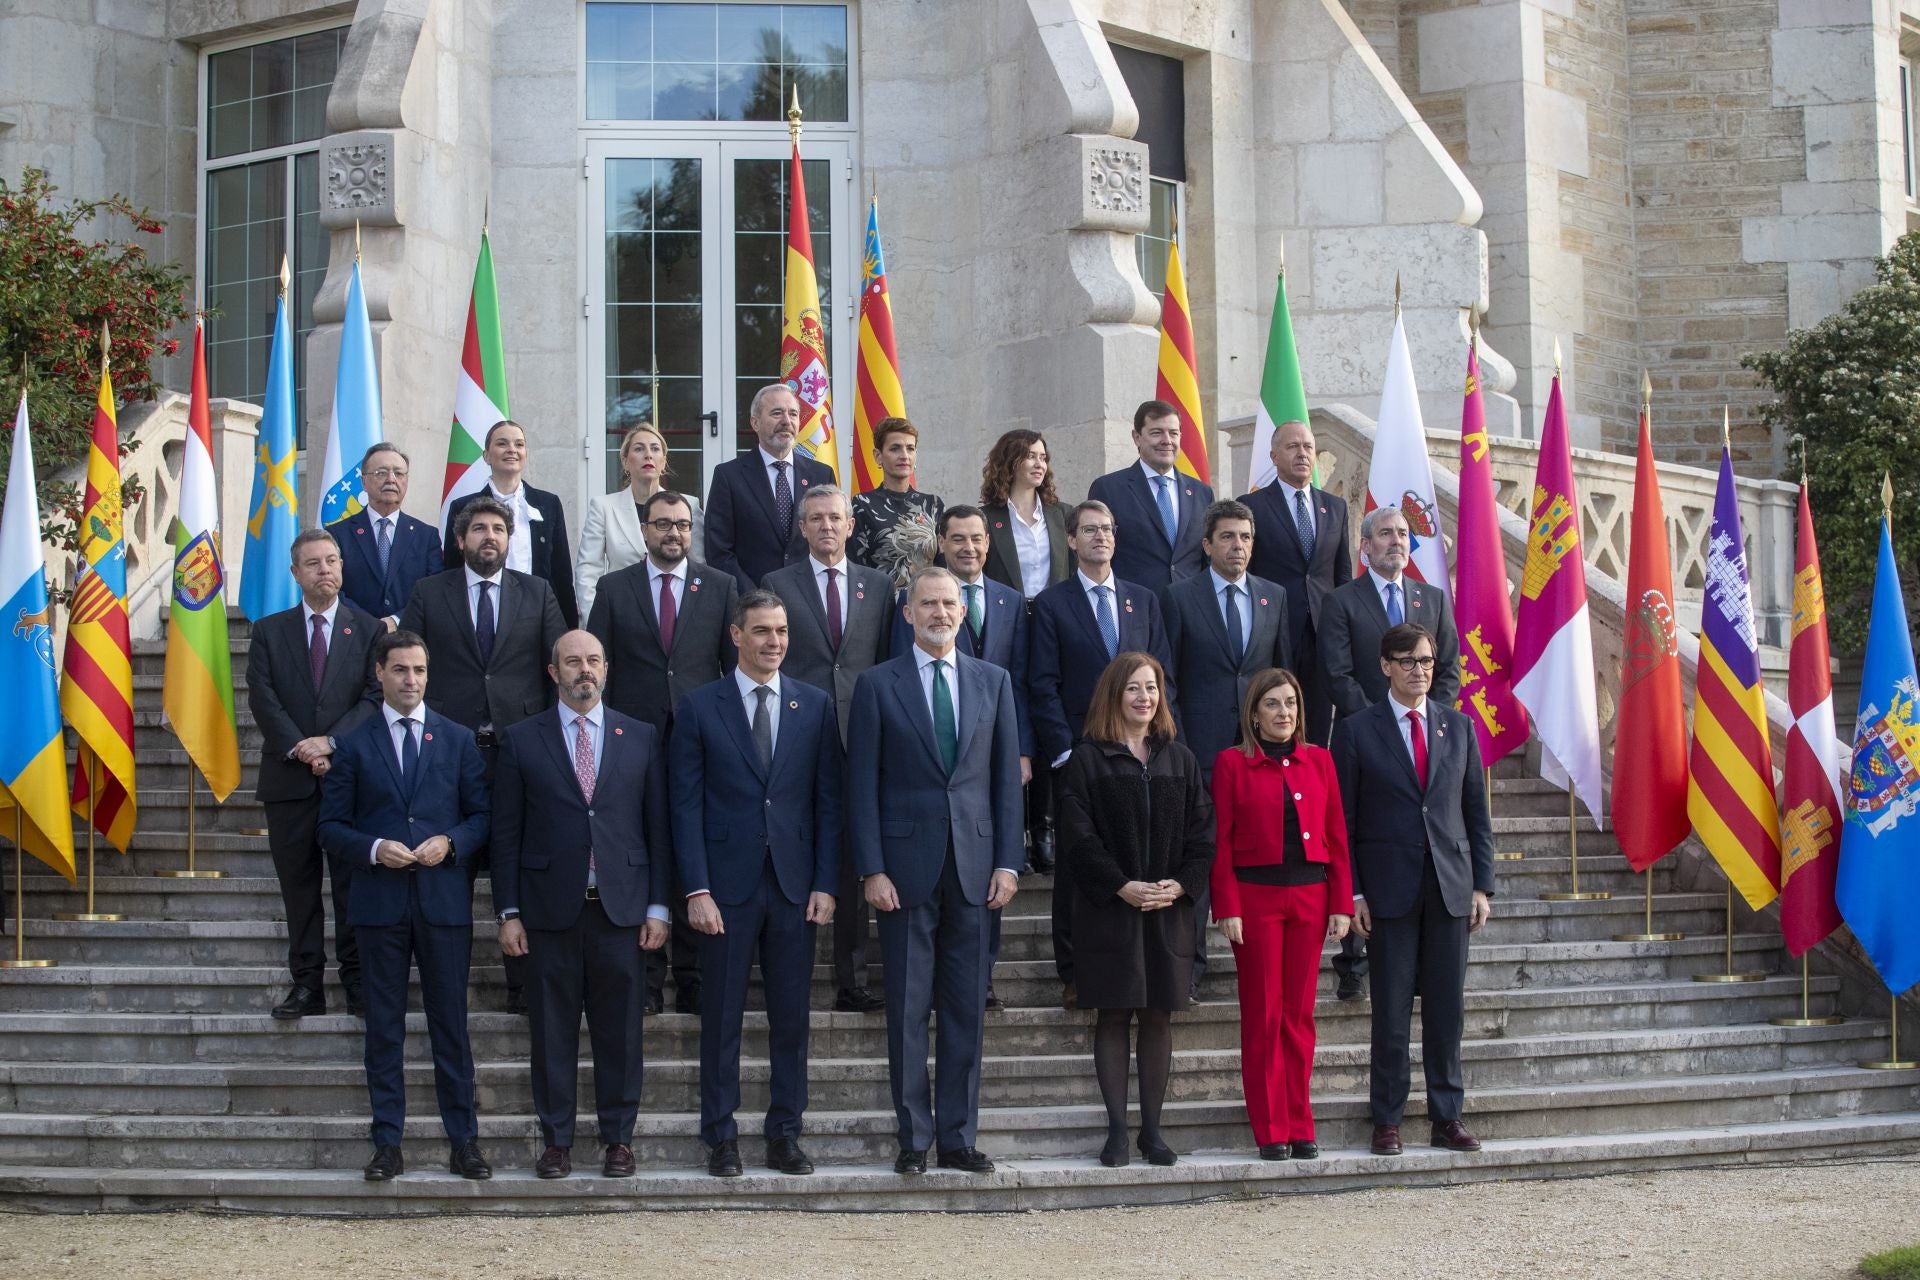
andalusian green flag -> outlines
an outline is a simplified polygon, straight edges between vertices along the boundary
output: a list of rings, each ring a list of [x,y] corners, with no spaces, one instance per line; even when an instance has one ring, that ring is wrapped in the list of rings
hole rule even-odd
[[[1290,421],[1308,421],[1308,410],[1289,313],[1283,269],[1278,276],[1270,330],[1260,391],[1260,400],[1252,446],[1249,491],[1257,490],[1274,482],[1277,476],[1271,457],[1272,440],[1278,424]],[[1314,483],[1319,483],[1316,465]]]
[[[454,418],[451,425],[440,516],[440,528],[443,538],[447,529],[449,508],[456,499],[482,489],[491,474],[482,454],[486,434],[495,424],[509,417],[507,386],[496,283],[487,231],[483,229],[467,318],[460,371],[457,380]]]

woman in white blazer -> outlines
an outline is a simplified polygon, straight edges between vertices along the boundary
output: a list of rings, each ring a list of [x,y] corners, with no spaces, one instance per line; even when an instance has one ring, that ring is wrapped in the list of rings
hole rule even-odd
[[[645,423],[629,428],[623,439],[619,457],[629,485],[619,490],[590,499],[578,561],[577,588],[582,626],[590,615],[598,581],[605,574],[640,562],[646,556],[641,511],[648,499],[663,487],[671,473],[665,439],[653,425]],[[688,494],[693,529],[689,558],[704,561],[703,517],[700,500]]]

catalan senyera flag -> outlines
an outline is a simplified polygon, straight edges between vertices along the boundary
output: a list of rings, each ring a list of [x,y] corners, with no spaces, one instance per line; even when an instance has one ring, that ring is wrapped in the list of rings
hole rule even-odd
[[[1370,462],[1363,513],[1385,506],[1399,507],[1408,523],[1411,536],[1411,553],[1405,573],[1451,595],[1449,567],[1419,401],[1403,319],[1396,310],[1384,377],[1376,436]]]
[[[1189,303],[1177,243],[1170,242],[1165,291],[1162,308],[1155,397],[1177,408],[1181,421],[1180,449],[1176,464],[1178,471],[1210,484],[1205,424],[1200,400],[1196,349]]]
[[[16,417],[4,507],[0,512],[0,616],[8,624],[0,628],[0,686],[6,693],[7,714],[0,716],[0,816],[19,820],[19,847],[74,881],[73,826],[66,783],[65,758],[52,639],[50,595],[47,589],[26,393],[23,389]],[[10,819],[0,831],[9,842],[16,835]]]
[[[1529,718],[1513,687],[1514,621],[1494,488],[1476,344],[1470,343],[1462,414],[1454,610],[1461,662],[1461,687],[1456,706],[1474,725],[1483,763],[1489,765],[1525,745],[1529,735]]]
[[[839,470],[831,400],[830,375],[799,146],[796,139],[792,151],[789,185],[789,222],[786,248],[783,326],[780,359],[780,378],[793,390],[800,404],[801,419],[797,443],[809,456],[831,468],[837,480]]]
[[[167,721],[218,801],[224,801],[240,782],[240,769],[230,651],[224,596],[225,588],[207,385],[203,326],[196,323],[189,414],[182,459],[172,592],[169,604],[162,705]]]
[[[1310,421],[1286,293],[1285,271],[1278,273],[1275,298],[1263,366],[1260,395],[1250,459],[1249,493],[1272,484],[1278,477],[1271,455],[1272,441],[1279,425],[1291,421]],[[1317,465],[1314,483],[1318,485]]]
[[[1789,650],[1789,705],[1794,718],[1787,737],[1783,812],[1781,816],[1781,920],[1783,937],[1790,954],[1798,957],[1833,932],[1841,922],[1835,891],[1848,760],[1837,735],[1822,577],[1807,488],[1803,480],[1799,492],[1794,601]]]
[[[491,476],[484,454],[484,440],[493,426],[510,417],[500,308],[488,234],[483,228],[470,296],[445,467],[439,525],[444,538],[453,502],[482,488]]]
[[[1724,444],[1707,556],[1689,769],[1688,813],[1697,834],[1751,908],[1758,910],[1779,895],[1780,832],[1767,719],[1742,529],[1730,455]]]
[[[78,573],[71,592],[59,693],[60,711],[76,732],[77,748],[70,796],[73,811],[85,818],[91,801],[93,828],[124,854],[137,818],[130,636],[116,405],[109,371],[103,364],[93,421],[78,539]]]
[[[881,488],[884,478],[874,458],[874,427],[888,417],[906,417],[887,278],[877,218],[877,197],[870,204],[864,246],[856,373],[855,425],[851,457],[855,494]]]
[[[1684,841],[1692,829],[1688,814],[1688,744],[1667,526],[1650,435],[1650,412],[1644,405],[1640,418],[1636,481],[1631,519],[1625,628],[1615,740],[1612,809],[1616,834],[1624,856],[1635,871],[1644,871]]]

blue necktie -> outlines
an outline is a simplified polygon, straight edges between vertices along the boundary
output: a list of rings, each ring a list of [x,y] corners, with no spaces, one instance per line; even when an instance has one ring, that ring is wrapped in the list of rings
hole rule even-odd
[[[1166,538],[1170,547],[1175,544],[1177,532],[1178,518],[1171,489],[1171,478],[1164,476],[1154,476],[1157,495],[1157,501]]]
[[[1106,648],[1109,660],[1117,656],[1119,645],[1118,628],[1110,601],[1111,586],[1101,585],[1094,588],[1096,595],[1096,618],[1098,627]]]
[[[419,760],[419,745],[414,733],[415,721],[410,717],[404,717],[399,723],[403,729],[404,735],[401,751],[401,760],[403,781],[410,794],[414,790]]]
[[[1226,629],[1228,638],[1229,654],[1236,668],[1244,661],[1246,641],[1242,631],[1242,619],[1237,605],[1238,587],[1234,584],[1229,584],[1224,588]]]
[[[1400,598],[1401,586],[1396,583],[1390,583],[1386,585],[1387,595],[1386,612],[1390,625],[1397,626],[1404,622],[1404,612]]]
[[[392,523],[390,518],[382,517],[377,522],[377,549],[383,580],[389,569],[391,550]]]
[[[484,667],[490,664],[496,636],[496,616],[490,593],[494,583],[484,580],[479,583],[480,595],[476,611],[475,630],[476,643]]]
[[[1308,506],[1305,491],[1295,491],[1295,520],[1305,559],[1310,559],[1313,553],[1315,544],[1314,518]]]

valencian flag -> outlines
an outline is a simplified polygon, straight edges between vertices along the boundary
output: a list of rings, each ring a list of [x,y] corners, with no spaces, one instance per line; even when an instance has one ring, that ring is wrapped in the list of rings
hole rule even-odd
[[[362,284],[357,248],[346,298],[322,476],[319,523],[329,525],[358,513],[366,501],[360,463],[367,449],[382,439],[383,427],[371,326]]]
[[[1170,242],[1165,291],[1162,308],[1155,397],[1177,408],[1182,427],[1176,468],[1181,472],[1206,484],[1210,481],[1204,419],[1199,395],[1196,351],[1189,304],[1176,242]]]
[[[175,553],[172,596],[169,602],[163,697],[164,716],[194,765],[200,769],[216,799],[223,802],[239,783],[240,771],[231,669],[206,373],[203,326],[196,324],[190,404],[182,458],[178,514],[173,534]]]
[[[439,523],[442,536],[446,532],[450,507],[456,500],[484,487],[491,474],[484,457],[484,440],[493,425],[510,417],[500,309],[488,234],[483,227],[468,309],[446,461]]]
[[[125,853],[137,818],[130,637],[127,598],[126,561],[115,397],[107,364],[103,360],[91,436],[78,541],[78,574],[71,592],[59,695],[61,712],[75,730],[77,742],[71,797],[73,811],[84,818],[89,808],[90,779],[97,779],[99,789],[92,802],[94,829]]]
[[[1687,810],[1697,834],[1750,906],[1756,910],[1772,901],[1779,893],[1779,828],[1769,736],[1741,522],[1730,455],[1724,443],[1708,552],[1698,656]]]
[[[299,604],[299,588],[288,569],[293,541],[299,529],[297,458],[292,343],[286,300],[288,269],[283,259],[261,424],[256,456],[239,595],[242,612],[252,623]]]
[[[1783,937],[1790,954],[1798,957],[1829,935],[1842,923],[1834,893],[1842,815],[1840,807],[1847,773],[1846,752],[1837,738],[1822,576],[1805,480],[1799,492],[1795,585],[1789,661],[1789,705],[1794,719],[1787,736],[1784,809],[1782,813],[1781,918]]]
[[[1836,888],[1840,911],[1890,990],[1899,994],[1920,981],[1920,930],[1914,926],[1915,905],[1920,902],[1920,693],[1911,638],[1892,545],[1889,517],[1883,524],[1857,720],[1853,738]]]
[[[65,758],[51,630],[51,606],[46,581],[26,394],[23,388],[16,418],[4,508],[0,513],[0,615],[8,624],[0,629],[0,687],[7,691],[7,714],[0,718],[0,814],[16,811],[20,820],[21,848],[74,881],[73,826],[65,777]],[[14,834],[11,822],[0,833],[10,841]]]
[[[1621,690],[1616,721],[1612,805],[1615,832],[1625,858],[1636,871],[1644,871],[1688,838],[1688,746],[1670,554],[1664,508],[1650,436],[1649,411],[1643,391],[1635,490],[1633,499],[1624,642],[1620,673]]]
[[[884,481],[874,457],[874,429],[880,421],[890,417],[904,417],[906,412],[895,341],[891,303],[877,219],[877,198],[871,200],[864,244],[856,374],[855,424],[851,458],[856,494],[879,489]]]
[[[1577,794],[1597,823],[1602,819],[1602,772],[1591,629],[1580,534],[1579,501],[1574,485],[1569,438],[1559,376],[1556,372],[1545,416],[1529,519],[1528,543],[1515,636],[1515,691],[1530,713],[1535,731],[1543,746],[1543,778]]]
[[[1385,506],[1400,508],[1410,528],[1412,553],[1405,573],[1444,592],[1450,592],[1448,559],[1439,524],[1439,511],[1425,439],[1424,427],[1403,320],[1396,309],[1384,380],[1375,442],[1372,454],[1363,513]]]
[[[1476,345],[1470,342],[1462,416],[1458,516],[1455,545],[1457,572],[1454,611],[1461,658],[1461,689],[1455,706],[1473,722],[1483,762],[1487,766],[1524,745],[1529,735],[1529,719],[1513,688],[1514,625],[1494,487]]]
[[[1251,479],[1247,489],[1251,492],[1273,483],[1278,477],[1271,457],[1272,441],[1279,425],[1291,421],[1309,422],[1309,412],[1289,312],[1283,267],[1277,278],[1276,292],[1266,349],[1250,462]]]
[[[829,369],[796,124],[792,151],[789,184],[789,225],[786,250],[783,327],[780,355],[780,377],[794,392],[800,404],[801,422],[797,435],[798,445],[811,457],[831,468],[838,480],[838,462],[832,410]]]

